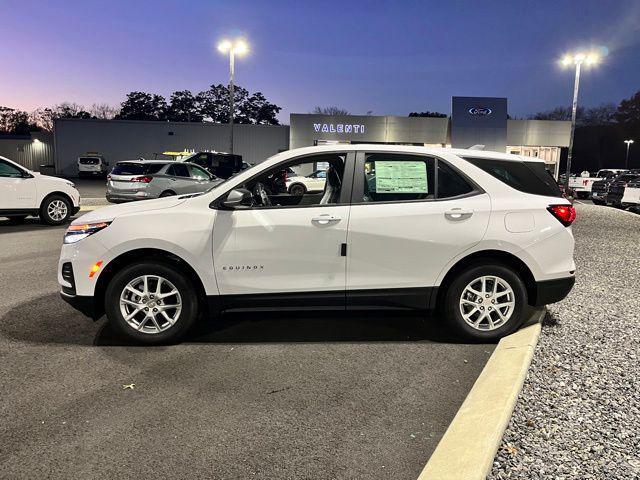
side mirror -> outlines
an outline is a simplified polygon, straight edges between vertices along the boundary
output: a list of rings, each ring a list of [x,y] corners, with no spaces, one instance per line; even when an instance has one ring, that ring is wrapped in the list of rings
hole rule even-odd
[[[224,202],[222,202],[222,206],[228,209],[243,209],[250,208],[253,203],[253,197],[250,191],[246,189],[234,189],[229,192]]]

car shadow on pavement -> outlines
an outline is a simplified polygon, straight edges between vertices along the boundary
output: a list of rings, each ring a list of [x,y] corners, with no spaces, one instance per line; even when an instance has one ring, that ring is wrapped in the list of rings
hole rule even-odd
[[[461,343],[444,328],[441,320],[436,317],[418,316],[414,313],[408,314],[392,312],[273,312],[229,313],[216,320],[197,322],[180,343],[302,343],[347,342],[353,343],[368,342],[420,342]],[[102,346],[117,346],[132,345],[132,342],[122,336],[105,323],[96,336],[94,344]]]
[[[8,219],[0,218],[0,234],[7,233],[19,233],[50,229],[62,229],[67,227],[67,225],[57,226],[51,226],[43,223],[36,217],[29,217],[24,220],[24,222],[17,224]]]
[[[440,318],[416,313],[370,311],[346,312],[259,312],[226,314],[216,320],[201,320],[191,329],[181,343],[282,343],[308,342],[422,342],[461,343],[456,338],[450,335]],[[19,341],[30,343],[111,346],[135,346],[136,344],[114,331],[104,318],[94,322],[73,309],[62,300],[56,292],[15,305],[0,316],[0,335]]]

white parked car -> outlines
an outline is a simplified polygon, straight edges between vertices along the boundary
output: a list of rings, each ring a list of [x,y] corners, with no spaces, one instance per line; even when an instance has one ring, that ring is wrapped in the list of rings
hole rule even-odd
[[[102,155],[86,155],[78,157],[77,163],[78,169],[78,178],[89,177],[94,177],[99,176],[103,177],[107,175],[109,168],[109,164]]]
[[[42,221],[51,225],[59,225],[68,221],[70,217],[80,210],[80,195],[72,182],[64,179],[44,175],[31,171],[4,157],[0,157],[0,217],[8,217],[16,222],[22,221],[29,215],[39,216]]]
[[[64,300],[95,319],[105,313],[113,326],[131,338],[144,343],[175,341],[200,317],[216,317],[221,311],[274,309],[440,309],[446,322],[465,338],[490,342],[520,327],[528,305],[538,306],[562,300],[575,284],[574,241],[571,228],[576,213],[538,159],[490,152],[387,145],[337,145],[305,148],[280,153],[201,194],[170,197],[98,209],[75,220],[66,233],[59,263],[58,278]],[[265,183],[291,168],[302,172],[321,161],[329,164],[324,191],[297,196],[267,191]]]
[[[327,176],[326,170],[317,170],[308,175],[287,175],[286,180],[286,187],[288,192],[292,195],[297,195],[295,196],[303,195],[308,192],[319,192],[324,190]]]

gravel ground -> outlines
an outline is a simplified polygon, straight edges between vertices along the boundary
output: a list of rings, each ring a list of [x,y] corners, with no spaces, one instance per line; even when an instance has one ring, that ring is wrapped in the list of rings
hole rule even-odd
[[[578,219],[573,226],[576,242],[577,284],[567,299],[550,307],[528,377],[497,455],[489,479],[640,479],[640,369],[638,365],[640,354],[639,326],[640,258],[640,217],[610,208],[578,205]]]

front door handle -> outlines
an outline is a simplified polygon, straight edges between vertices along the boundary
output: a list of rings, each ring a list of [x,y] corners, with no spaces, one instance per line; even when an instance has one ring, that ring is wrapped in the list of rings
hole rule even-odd
[[[473,215],[473,211],[459,208],[453,208],[453,209],[446,211],[444,214],[447,219],[457,221],[467,219]]]
[[[318,225],[322,226],[331,225],[337,223],[341,221],[341,219],[342,218],[327,214],[323,214],[312,218],[312,223]]]

